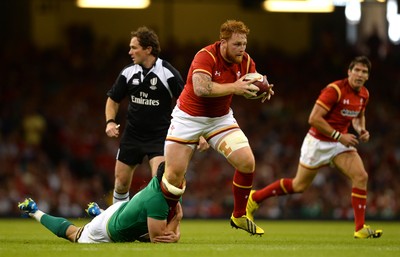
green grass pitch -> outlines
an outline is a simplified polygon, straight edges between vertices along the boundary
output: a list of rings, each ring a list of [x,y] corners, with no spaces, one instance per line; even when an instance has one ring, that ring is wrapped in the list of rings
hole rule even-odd
[[[232,229],[228,220],[183,220],[181,226],[181,239],[178,244],[126,243],[90,244],[75,244],[57,237],[34,220],[20,218],[22,219],[0,219],[0,257],[20,257],[24,256],[45,257],[83,256],[88,257],[132,257],[136,256],[141,257],[151,256],[156,257],[248,257],[266,256],[305,257],[352,257],[368,256],[389,257],[397,256],[400,252],[400,222],[394,222],[374,221],[369,223],[373,228],[382,228],[384,232],[382,238],[362,240],[353,239],[353,223],[349,221],[288,221],[262,220],[256,222],[267,232],[263,237],[251,236],[241,230]],[[87,220],[81,219],[72,221],[77,225],[83,225]]]

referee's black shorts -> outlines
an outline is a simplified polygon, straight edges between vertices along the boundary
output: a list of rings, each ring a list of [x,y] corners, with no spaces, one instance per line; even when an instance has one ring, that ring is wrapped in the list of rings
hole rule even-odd
[[[117,153],[116,159],[128,165],[134,165],[141,164],[145,156],[147,156],[149,160],[157,156],[164,156],[164,148],[165,136],[143,136],[140,138],[134,137],[129,133],[124,133],[121,139],[120,146]]]

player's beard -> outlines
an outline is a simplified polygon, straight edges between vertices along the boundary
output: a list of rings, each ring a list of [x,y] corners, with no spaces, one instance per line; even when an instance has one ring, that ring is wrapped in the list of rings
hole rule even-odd
[[[242,62],[243,56],[244,55],[237,56],[239,55],[232,54],[229,49],[228,47],[226,50],[226,58],[229,62],[237,64],[240,64]]]

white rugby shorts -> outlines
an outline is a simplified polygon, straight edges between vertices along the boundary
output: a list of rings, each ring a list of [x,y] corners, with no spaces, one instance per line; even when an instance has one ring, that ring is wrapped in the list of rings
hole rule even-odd
[[[233,130],[241,129],[240,128],[235,118],[234,118],[232,109],[230,109],[229,113],[223,116],[217,117],[192,116],[184,112],[176,106],[175,107],[172,113],[172,117],[171,124],[168,131],[167,138],[165,145],[172,143],[168,138],[175,139],[180,142],[197,142],[200,136],[204,136],[206,138],[213,136],[208,142],[212,148],[216,149],[216,146],[220,138]],[[197,145],[195,143],[187,145],[194,149]]]
[[[85,225],[81,235],[77,242],[80,243],[100,243],[113,242],[108,235],[107,230],[107,225],[110,218],[120,206],[123,202],[117,202],[109,207],[105,210],[99,215],[95,217],[92,221]]]
[[[352,147],[353,146],[348,147],[344,145],[339,142],[334,142],[322,141],[318,139],[308,133],[305,137],[301,148],[300,159],[300,163],[301,165],[311,169],[315,169],[331,163],[334,157],[341,153],[351,151],[356,151],[356,148]]]

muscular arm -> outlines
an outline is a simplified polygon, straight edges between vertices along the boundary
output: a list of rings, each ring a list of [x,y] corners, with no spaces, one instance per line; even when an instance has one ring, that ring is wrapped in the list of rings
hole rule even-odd
[[[155,238],[164,234],[166,230],[167,222],[166,220],[159,220],[149,217],[147,219],[149,234],[150,240],[151,242],[155,242]]]
[[[158,220],[148,217],[148,225],[150,241],[152,242],[173,243],[178,242],[180,238],[180,228],[179,224],[182,219],[183,215],[182,207],[179,202],[176,208],[176,214],[167,225],[167,220]]]
[[[180,236],[180,221],[182,220],[183,216],[183,210],[181,205],[180,202],[178,202],[176,207],[176,211],[175,215],[170,221],[167,225],[167,231],[173,231],[178,237],[179,240]]]
[[[194,91],[197,96],[204,97],[218,97],[233,94],[239,95],[250,94],[255,96],[257,95],[249,90],[258,90],[258,87],[250,84],[254,81],[243,81],[243,77],[236,81],[232,83],[228,83],[220,84],[216,82],[212,81],[211,77],[207,74],[198,72],[193,74],[192,78]]]
[[[106,102],[105,111],[105,115],[106,121],[110,119],[115,119],[116,116],[119,108],[119,103],[113,101],[109,96]]]
[[[334,130],[329,123],[325,120],[324,116],[326,115],[328,111],[319,105],[315,104],[312,110],[308,121],[310,125],[314,127],[320,132],[329,137],[330,137],[332,133]]]
[[[327,113],[328,111],[316,103],[313,108],[309,117],[309,124],[328,137],[331,137],[332,133],[333,133],[334,129],[325,119],[324,117]],[[358,141],[355,135],[351,134],[347,133],[349,134],[342,134],[338,141],[344,145],[347,146],[354,146],[358,144]]]
[[[119,103],[118,103],[114,101],[109,97],[107,98],[105,109],[105,115],[106,121],[107,121],[111,119],[115,119],[116,116],[119,108]],[[106,131],[105,129],[106,134],[110,137],[118,137],[119,133],[119,130],[116,123],[111,122],[111,123],[106,124]]]

